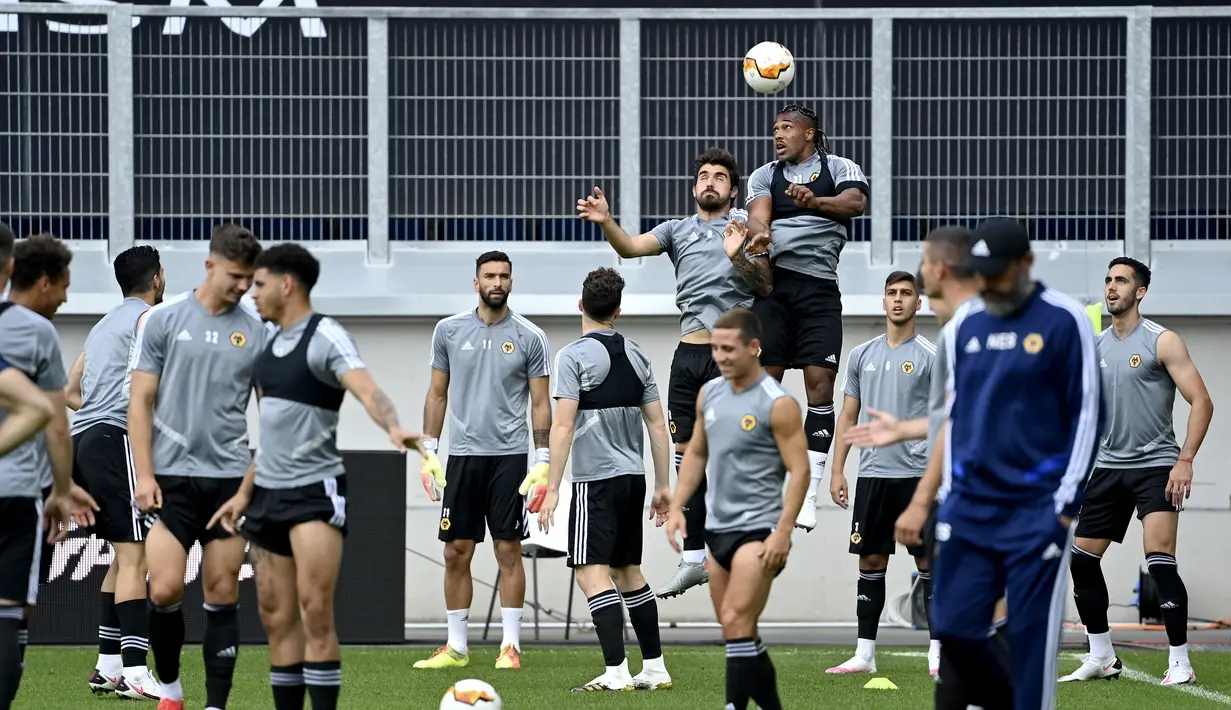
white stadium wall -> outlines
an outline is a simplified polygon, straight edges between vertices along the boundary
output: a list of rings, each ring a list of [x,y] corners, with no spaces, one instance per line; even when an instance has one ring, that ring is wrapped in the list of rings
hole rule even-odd
[[[1182,520],[1178,557],[1188,587],[1193,618],[1216,618],[1230,611],[1226,590],[1231,586],[1231,515],[1228,510],[1231,487],[1226,469],[1231,457],[1231,437],[1227,436],[1221,409],[1197,460],[1194,495]],[[774,590],[765,619],[779,621],[848,621],[853,619],[856,573],[855,559],[846,552],[850,515],[827,501],[818,528],[809,535],[797,530],[788,567]],[[404,423],[418,429],[429,375],[427,360],[434,318],[344,319],[372,373],[398,405]],[[406,621],[439,623],[443,618],[441,546],[436,537],[440,508],[428,502],[418,482],[416,457],[410,457],[406,519]],[[1159,318],[1162,323],[1183,333],[1219,407],[1231,401],[1231,378],[1224,366],[1229,327],[1227,318]],[[630,317],[619,322],[622,331],[645,347],[664,386],[678,334],[674,317]],[[1142,558],[1138,525],[1133,526],[1123,548],[1114,548],[1103,561],[1113,604],[1126,604],[1131,600]],[[385,438],[351,397],[343,408],[340,443],[345,450],[389,449]],[[677,561],[662,532],[647,521],[644,569],[651,584],[660,584],[670,576]],[[563,610],[572,581],[561,560],[540,561],[541,604],[548,609]],[[714,618],[704,588],[659,605],[663,621],[709,621]],[[483,620],[491,591],[480,582],[493,582],[497,571],[487,543],[475,557],[476,590],[471,622]],[[62,337],[66,367],[75,358],[95,317],[65,316],[56,321]],[[553,353],[578,335],[579,320],[574,317],[535,317],[550,337]],[[848,318],[844,339],[844,351],[876,335],[882,327],[878,318]],[[889,580],[891,595],[906,590],[913,565],[904,554],[890,563]],[[802,382],[798,372],[788,374],[787,386],[803,402]],[[1188,407],[1177,398],[1176,429],[1183,436]],[[1113,620],[1136,621],[1135,610],[1112,608]],[[937,330],[931,317],[921,318],[921,331],[932,338]],[[585,618],[584,600],[575,597],[574,614]],[[854,477],[856,456],[852,456],[847,476]],[[390,532],[398,531],[399,522],[390,520]],[[442,449],[448,450],[447,428]],[[516,292],[510,303],[517,308]]]

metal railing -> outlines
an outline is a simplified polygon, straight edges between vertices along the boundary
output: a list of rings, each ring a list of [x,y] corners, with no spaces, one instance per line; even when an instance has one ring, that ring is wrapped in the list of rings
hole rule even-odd
[[[775,10],[585,10],[394,8],[73,6],[42,4],[0,5],[0,137],[7,147],[0,165],[0,217],[76,238],[109,238],[113,255],[138,239],[200,239],[210,221],[243,216],[267,239],[366,239],[372,262],[388,261],[392,240],[587,241],[599,235],[574,217],[574,200],[601,184],[629,232],[690,211],[691,158],[708,144],[727,146],[741,158],[745,174],[772,157],[767,133],[775,107],[789,100],[815,105],[835,152],[860,162],[872,182],[871,212],[853,228],[853,240],[869,241],[873,264],[889,263],[894,240],[913,240],[935,224],[1006,213],[1027,220],[1039,240],[1124,240],[1127,254],[1148,258],[1150,239],[1231,239],[1231,8],[1054,7],[1044,21],[1031,9]],[[757,96],[744,85],[738,67],[746,47],[772,37],[793,49],[800,64],[794,84],[778,97]]]

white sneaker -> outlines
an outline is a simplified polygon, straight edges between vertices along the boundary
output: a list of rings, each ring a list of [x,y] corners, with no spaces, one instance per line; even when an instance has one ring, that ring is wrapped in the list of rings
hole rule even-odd
[[[671,677],[665,668],[643,668],[642,671],[632,678],[636,690],[660,690],[671,689],[674,685]]]
[[[817,526],[816,503],[816,496],[813,494],[806,497],[795,522],[794,527],[810,532]]]
[[[868,673],[877,673],[877,668],[874,660],[865,659],[857,655],[841,664],[826,670],[826,674],[845,674]]]
[[[627,667],[627,659],[621,667],[608,668],[606,672],[588,683],[571,688],[571,692],[636,691],[637,687]]]
[[[117,673],[105,672],[96,667],[88,682],[88,686],[93,694],[112,693],[120,680],[121,674]]]
[[[1080,666],[1071,674],[1059,678],[1059,682],[1073,682],[1106,679],[1118,679],[1123,669],[1122,663],[1118,658],[1113,656],[1110,660],[1097,658],[1087,655]]]
[[[160,685],[148,668],[144,666],[126,670],[123,676],[115,688],[115,694],[120,697],[138,700],[144,699],[158,701],[160,697],[159,693]]]
[[[1160,685],[1166,686],[1188,684],[1196,684],[1196,675],[1194,670],[1190,667],[1177,662],[1172,665],[1165,673]]]

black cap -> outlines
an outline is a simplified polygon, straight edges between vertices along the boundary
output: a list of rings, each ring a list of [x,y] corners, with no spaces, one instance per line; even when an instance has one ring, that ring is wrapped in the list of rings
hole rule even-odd
[[[993,218],[985,221],[976,228],[971,239],[971,255],[969,265],[974,272],[986,277],[996,277],[1004,273],[1011,263],[1021,258],[1030,252],[1030,239],[1024,226],[1015,220],[1004,218]]]

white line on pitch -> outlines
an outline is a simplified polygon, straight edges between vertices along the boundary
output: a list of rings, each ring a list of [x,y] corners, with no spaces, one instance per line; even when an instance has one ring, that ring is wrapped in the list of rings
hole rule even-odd
[[[1181,692],[1224,705],[1231,705],[1231,696],[1194,685],[1184,685],[1166,686]],[[1122,672],[1124,676],[1133,681],[1158,685],[1162,680],[1146,673],[1125,667]]]

